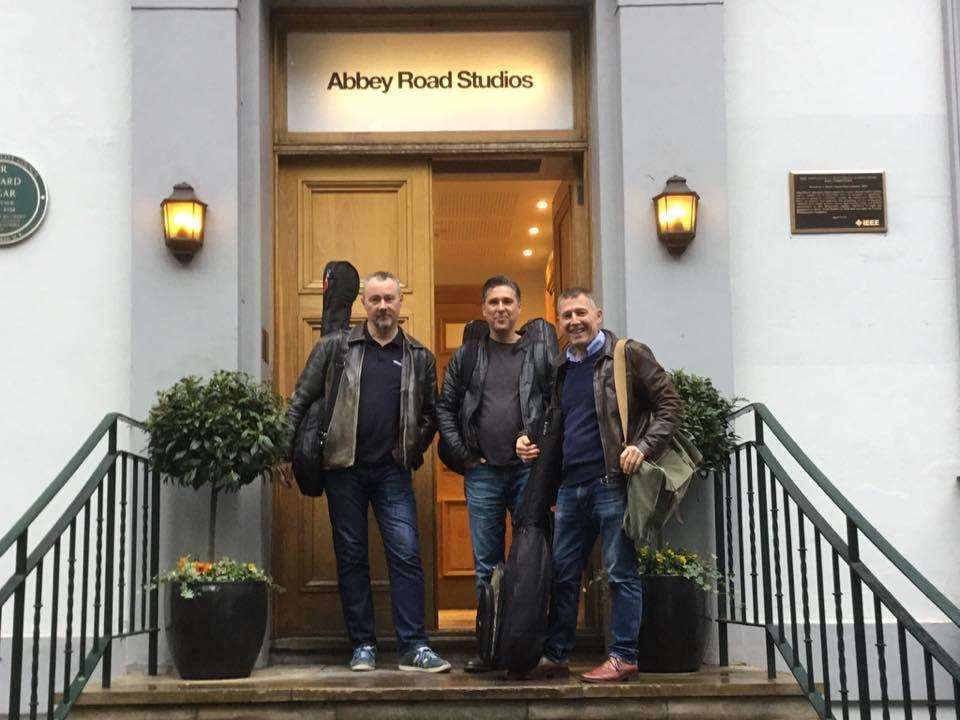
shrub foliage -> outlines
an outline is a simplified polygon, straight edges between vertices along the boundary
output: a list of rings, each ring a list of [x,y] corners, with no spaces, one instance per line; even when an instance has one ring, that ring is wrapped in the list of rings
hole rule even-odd
[[[235,371],[218,371],[206,382],[195,376],[185,377],[167,390],[160,392],[147,420],[150,435],[149,454],[156,468],[172,482],[196,489],[208,484],[216,491],[234,492],[265,474],[282,460],[282,449],[289,440],[291,431],[287,421],[284,401],[265,383],[255,381],[250,375]]]
[[[741,402],[740,398],[726,399],[717,390],[710,379],[680,370],[672,370],[670,375],[684,406],[682,429],[689,433],[704,457],[699,470],[705,473],[712,470],[716,471],[724,468],[738,440],[728,416]]]

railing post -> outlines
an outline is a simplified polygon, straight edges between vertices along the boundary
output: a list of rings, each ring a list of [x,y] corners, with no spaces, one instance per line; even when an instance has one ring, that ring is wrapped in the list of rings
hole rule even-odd
[[[151,580],[159,574],[160,506],[160,473],[155,468],[151,468],[151,523],[150,532],[151,544],[150,567]],[[150,626],[148,652],[148,675],[157,675],[158,667],[159,601],[159,589],[154,585],[150,592],[149,622]]]
[[[862,582],[853,565],[860,563],[858,531],[853,519],[847,518],[847,538],[850,568],[851,593],[852,609],[854,621],[854,633],[858,686],[858,703],[862,720],[870,720],[870,696],[867,664],[864,615],[862,592]]]
[[[115,513],[116,493],[116,462],[118,421],[115,419],[109,429],[108,442],[108,452],[112,459],[107,478],[107,512],[105,573],[104,586],[104,603],[103,640],[105,647],[103,656],[102,687],[108,690],[111,686],[113,622],[114,588]]]
[[[720,471],[714,470],[714,499],[717,569],[720,576],[721,586],[717,588],[717,609],[719,660],[720,666],[728,666],[728,629],[726,619],[727,596],[726,591],[727,580],[725,563],[723,493],[723,485]]]
[[[9,720],[19,720],[20,714],[24,633],[27,545],[28,532],[26,527],[17,539],[15,566],[15,574],[21,579],[14,595],[14,615],[10,670],[10,693],[8,713]]]
[[[768,626],[771,622],[773,617],[770,569],[769,532],[767,524],[767,495],[766,470],[764,462],[759,451],[764,444],[763,422],[761,417],[755,414],[755,442],[757,450],[757,469],[761,542],[761,565],[764,611],[764,627]],[[768,679],[774,679],[776,670],[773,639],[768,629],[765,633]]]

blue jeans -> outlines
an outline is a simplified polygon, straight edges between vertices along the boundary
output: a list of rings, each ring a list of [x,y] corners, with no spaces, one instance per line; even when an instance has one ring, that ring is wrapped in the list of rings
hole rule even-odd
[[[481,583],[489,581],[496,564],[504,561],[505,543],[505,519],[508,509],[512,519],[519,508],[523,491],[530,474],[531,465],[497,468],[480,464],[466,471],[464,484],[468,511],[478,593]]]
[[[372,505],[384,544],[389,576],[393,622],[401,654],[427,643],[424,621],[424,576],[420,554],[416,508],[410,471],[391,464],[372,467],[355,467],[334,471],[327,476],[326,491],[336,559],[340,597],[348,635],[354,646],[367,643],[375,645],[374,612],[369,570],[368,541],[368,506]]]
[[[582,574],[598,535],[602,546],[602,559],[611,592],[611,623],[612,641],[607,652],[630,664],[636,663],[638,637],[642,608],[642,589],[634,543],[623,533],[622,524],[626,502],[626,490],[622,481],[605,484],[598,478],[581,484],[561,486],[558,494],[553,545],[553,587],[550,610],[548,635],[544,655],[555,661],[565,661],[574,647]]]

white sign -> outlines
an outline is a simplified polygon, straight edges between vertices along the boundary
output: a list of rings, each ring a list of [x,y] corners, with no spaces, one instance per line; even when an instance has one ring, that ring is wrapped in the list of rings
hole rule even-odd
[[[574,127],[571,36],[567,31],[512,32],[290,33],[287,37],[287,131],[291,132],[396,132],[441,131],[568,130]]]

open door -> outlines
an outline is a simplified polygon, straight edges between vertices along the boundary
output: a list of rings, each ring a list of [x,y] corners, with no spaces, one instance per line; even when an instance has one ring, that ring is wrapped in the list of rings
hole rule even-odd
[[[586,209],[584,183],[580,180],[562,182],[552,202],[554,243],[559,252],[559,285],[556,289],[555,297],[566,288],[577,286],[592,289],[592,261],[589,237],[588,217]]]
[[[281,158],[278,171],[276,215],[277,239],[275,260],[276,308],[275,372],[278,391],[288,397],[319,334],[322,309],[322,270],[329,260],[344,259],[353,263],[363,277],[377,270],[388,270],[399,277],[404,298],[401,319],[403,329],[431,348],[433,344],[433,281],[430,170],[428,159],[365,159]],[[345,636],[326,498],[304,498],[296,488],[274,488],[272,566],[276,579],[287,591],[275,596],[274,637]],[[428,630],[435,628],[433,463],[429,455],[414,478],[426,589],[425,619]],[[388,578],[382,542],[371,512],[369,543],[370,568],[379,637],[392,636]],[[366,320],[358,299],[351,323]]]

